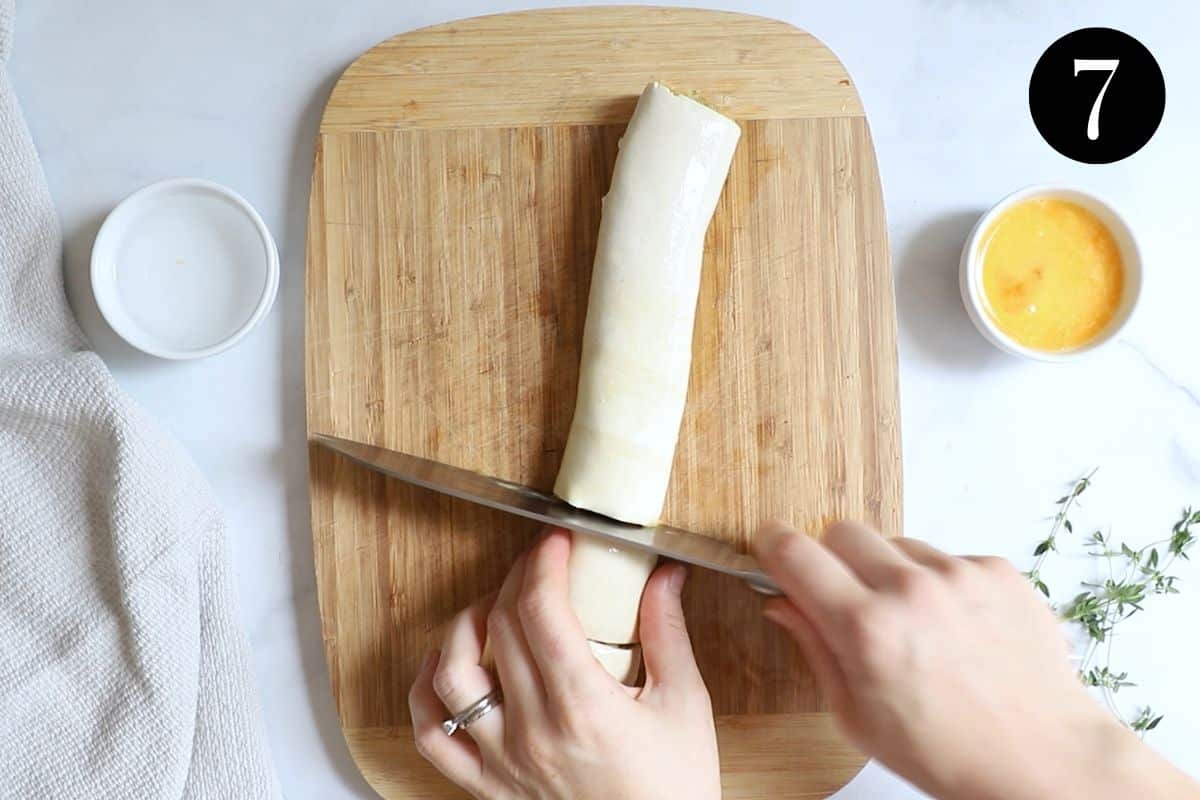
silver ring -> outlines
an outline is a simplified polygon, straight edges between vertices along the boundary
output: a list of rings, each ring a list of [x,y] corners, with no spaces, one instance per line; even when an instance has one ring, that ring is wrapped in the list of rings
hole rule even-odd
[[[460,729],[464,730],[499,706],[501,702],[501,692],[497,689],[480,699],[452,718],[443,721],[442,726],[444,731],[448,736],[452,736]]]

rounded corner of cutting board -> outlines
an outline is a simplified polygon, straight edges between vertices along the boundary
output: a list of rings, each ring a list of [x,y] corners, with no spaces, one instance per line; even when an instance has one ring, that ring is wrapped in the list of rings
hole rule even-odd
[[[382,728],[342,729],[343,737],[355,766],[372,790],[380,797],[389,800],[443,800],[448,797],[466,796],[422,757],[410,758],[417,753],[411,730]],[[398,774],[388,766],[406,761],[413,766]]]

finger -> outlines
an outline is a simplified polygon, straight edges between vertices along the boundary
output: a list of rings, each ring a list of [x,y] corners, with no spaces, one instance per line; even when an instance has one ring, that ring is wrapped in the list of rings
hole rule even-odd
[[[494,788],[485,772],[481,755],[476,743],[467,737],[447,736],[441,726],[445,710],[433,687],[433,675],[439,659],[437,650],[427,655],[409,693],[408,700],[413,726],[415,745],[419,753],[445,776],[474,796],[495,796]]]
[[[496,682],[491,672],[480,665],[486,634],[486,620],[496,600],[493,596],[479,601],[458,614],[451,622],[446,633],[439,661],[433,675],[433,687],[446,709],[453,715],[459,714],[496,689]],[[490,752],[498,752],[503,740],[503,707],[493,710],[467,728],[469,735]]]
[[[526,721],[545,714],[545,696],[540,676],[525,639],[517,609],[518,599],[523,582],[528,558],[524,553],[513,566],[500,591],[487,623],[487,631],[490,650],[495,659],[496,671],[502,687],[509,719]]]
[[[963,560],[968,561],[987,570],[999,573],[1014,572],[1015,568],[1010,561],[1001,557],[992,555],[967,555],[959,557]]]
[[[661,694],[707,692],[693,653],[681,602],[681,595],[687,576],[687,569],[681,564],[666,564],[656,569],[648,581],[644,590],[640,614],[640,626],[642,653],[646,671],[647,694]]]
[[[991,555],[970,555],[961,557],[962,561],[969,562],[979,568],[985,573],[995,578],[1005,580],[1027,582],[1024,575],[1007,559]]]
[[[957,560],[954,556],[945,553],[923,541],[915,539],[901,537],[891,540],[892,545],[917,564],[942,572],[948,572],[952,570]]]
[[[758,562],[767,571],[789,598],[805,615],[827,641],[833,641],[847,614],[867,599],[867,591],[856,575],[836,556],[822,544],[781,523],[774,522],[765,524],[755,537],[754,548]]]
[[[482,656],[486,637],[486,623],[487,617],[495,603],[495,593],[468,607],[453,618],[447,627],[443,639],[441,655],[434,683],[436,691],[448,710],[457,714],[480,698],[479,689],[483,686],[494,686],[489,675],[480,676]],[[447,668],[461,673],[470,672],[473,685],[451,684],[442,686],[438,675]]]
[[[831,709],[838,710],[843,709],[847,697],[846,678],[832,651],[814,627],[794,605],[782,598],[775,598],[764,604],[763,614],[767,619],[783,628],[797,643]]]
[[[823,544],[849,566],[864,584],[872,588],[886,588],[893,584],[899,574],[912,568],[912,562],[876,532],[858,523],[841,521],[834,523],[827,528],[822,538]]]
[[[538,667],[548,698],[555,702],[574,696],[589,686],[611,688],[611,679],[599,665],[588,646],[585,633],[569,602],[567,563],[571,547],[571,536],[566,530],[552,529],[534,547],[527,562],[521,594],[517,602],[523,632],[530,651]]]

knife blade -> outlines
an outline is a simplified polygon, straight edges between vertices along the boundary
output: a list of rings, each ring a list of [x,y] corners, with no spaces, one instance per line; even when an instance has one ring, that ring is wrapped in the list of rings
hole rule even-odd
[[[683,529],[665,525],[641,526],[621,522],[605,516],[571,506],[555,496],[518,484],[435,461],[371,445],[322,434],[313,434],[311,440],[375,471],[411,484],[474,503],[635,548],[740,578],[756,591],[769,595],[781,595],[777,585],[763,573],[752,556],[741,553],[726,542]]]

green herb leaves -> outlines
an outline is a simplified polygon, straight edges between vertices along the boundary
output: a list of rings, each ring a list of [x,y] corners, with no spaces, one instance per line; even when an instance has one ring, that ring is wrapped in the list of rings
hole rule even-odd
[[[1051,530],[1047,538],[1038,544],[1033,552],[1036,559],[1034,566],[1025,574],[1037,589],[1049,599],[1051,591],[1041,577],[1041,568],[1049,552],[1057,552],[1057,537],[1062,529],[1071,534],[1074,528],[1067,516],[1081,494],[1090,486],[1092,477],[1097,471],[1093,469],[1090,473],[1076,481],[1068,494],[1059,498],[1055,503],[1060,507],[1054,516]]]
[[[1134,731],[1144,736],[1145,732],[1155,729],[1163,719],[1163,715],[1156,715],[1150,707],[1145,707],[1140,709],[1136,717],[1132,720],[1128,722],[1130,728]]]
[[[1157,727],[1164,717],[1145,707],[1131,719],[1124,717],[1116,707],[1113,697],[1122,687],[1134,686],[1126,672],[1117,672],[1110,665],[1113,638],[1118,624],[1144,609],[1144,604],[1149,595],[1178,594],[1178,577],[1169,572],[1177,558],[1189,559],[1188,552],[1196,540],[1191,527],[1200,524],[1200,512],[1187,508],[1173,526],[1169,537],[1135,549],[1123,541],[1114,547],[1109,535],[1097,530],[1081,542],[1088,555],[1103,561],[1108,577],[1098,583],[1082,583],[1084,590],[1058,610],[1064,620],[1077,624],[1086,633],[1088,641],[1079,670],[1080,678],[1087,686],[1099,689],[1110,711],[1141,736]],[[1074,534],[1074,528],[1067,515],[1091,484],[1095,469],[1075,482],[1069,492],[1055,501],[1058,507],[1049,535],[1037,544],[1033,552],[1035,563],[1026,575],[1038,591],[1050,598],[1050,591],[1040,574],[1048,554],[1059,552],[1058,538],[1061,533]],[[1091,664],[1101,655],[1104,663],[1098,667]]]

